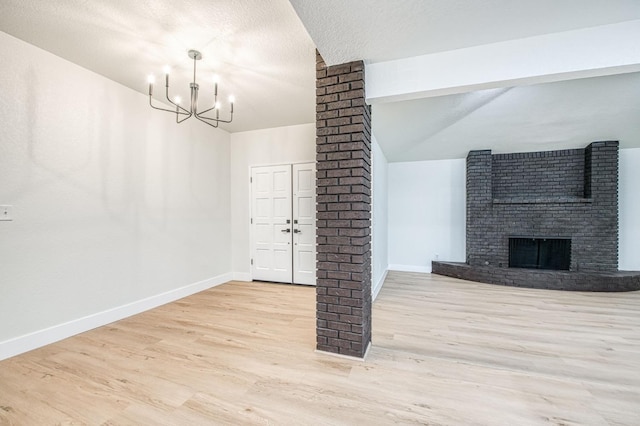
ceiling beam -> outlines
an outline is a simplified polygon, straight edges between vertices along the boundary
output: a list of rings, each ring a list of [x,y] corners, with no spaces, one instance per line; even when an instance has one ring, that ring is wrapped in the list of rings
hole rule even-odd
[[[463,93],[486,89],[527,85],[640,71],[640,19],[607,25],[514,40],[366,65],[366,101],[370,104],[392,102]]]

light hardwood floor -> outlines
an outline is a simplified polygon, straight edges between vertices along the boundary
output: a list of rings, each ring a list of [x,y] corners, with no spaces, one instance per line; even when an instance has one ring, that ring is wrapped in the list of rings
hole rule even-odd
[[[170,304],[8,360],[0,362],[0,424],[37,425],[60,424],[156,424],[179,425],[222,424],[333,424],[534,425],[640,425],[640,293],[579,293],[511,288],[466,282],[434,275],[391,272],[373,308],[373,344],[365,363],[315,352],[315,288],[259,283],[232,282]]]

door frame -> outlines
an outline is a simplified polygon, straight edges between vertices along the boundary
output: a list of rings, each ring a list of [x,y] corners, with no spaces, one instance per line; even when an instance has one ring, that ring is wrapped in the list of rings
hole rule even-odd
[[[248,165],[246,181],[248,187],[248,216],[246,222],[249,229],[249,245],[246,262],[249,272],[249,279],[254,282],[252,262],[251,264],[253,254],[252,249],[254,245],[254,234],[251,219],[253,204],[253,197],[251,184],[252,169],[256,167],[261,167],[282,166],[287,165],[291,166],[299,164],[313,164],[317,166],[317,161],[295,161],[291,162],[264,163],[252,164]],[[317,231],[317,218],[313,229]],[[317,186],[316,184],[315,194],[317,198]]]

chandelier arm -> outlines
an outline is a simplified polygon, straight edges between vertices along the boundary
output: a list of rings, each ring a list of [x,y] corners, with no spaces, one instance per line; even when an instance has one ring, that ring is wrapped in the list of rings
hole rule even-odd
[[[191,115],[192,113],[193,112],[187,110],[171,100],[169,96],[169,88],[167,84],[166,88],[165,93],[166,100],[171,104],[176,107],[177,111],[173,111],[169,110],[171,112],[173,112],[177,114],[186,115]],[[179,109],[180,111],[177,110]]]
[[[168,109],[157,107],[153,105],[151,100],[152,98],[153,97],[149,96],[149,104],[152,108],[157,110],[169,112],[173,113],[176,112]]]
[[[201,115],[213,110],[216,108],[214,103],[214,106],[206,110],[200,112],[197,114]]]
[[[189,114],[185,117],[181,119],[177,118],[179,117],[178,113],[176,113],[176,123],[180,124],[181,123],[185,121],[190,118],[193,114]]]
[[[232,113],[229,120],[220,119],[220,118],[207,117],[202,115],[204,113],[199,113],[195,115],[195,116],[200,119],[203,119],[217,122],[218,123],[231,123],[233,119],[233,115]]]
[[[197,114],[194,114],[195,118],[204,123],[212,127],[217,128],[218,128],[218,123],[217,120],[215,125],[205,120]]]
[[[176,113],[176,111],[168,109],[155,106],[152,103],[152,96],[149,96],[149,105],[154,109],[171,113]],[[180,112],[178,112],[178,114],[183,115],[191,115],[190,113]]]
[[[187,114],[185,115],[187,116],[181,119],[179,117],[181,114],[184,115],[186,114],[179,112],[179,107],[180,106],[176,105],[176,111],[175,109],[176,119],[176,123],[179,124],[188,119],[194,114],[192,113]]]
[[[228,124],[232,122],[232,120],[214,119],[215,118],[205,117],[195,116],[202,121],[204,120],[208,122],[211,122]]]

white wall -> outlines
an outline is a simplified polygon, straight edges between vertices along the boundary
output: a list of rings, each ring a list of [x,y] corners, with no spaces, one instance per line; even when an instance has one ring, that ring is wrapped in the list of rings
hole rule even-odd
[[[640,183],[640,148],[634,149],[624,149],[620,150],[619,173],[619,270],[629,270],[640,271],[640,191],[638,186]]]
[[[389,266],[388,243],[388,163],[385,156],[377,142],[375,136],[372,136],[372,159],[373,163],[372,174],[372,272],[372,296],[374,301],[382,287]]]
[[[0,359],[131,314],[231,279],[230,230],[229,134],[194,121],[176,125],[171,115],[150,109],[145,96],[0,32],[0,57],[7,59],[0,68],[0,205],[13,205],[14,221],[0,223]]]
[[[233,237],[231,250],[233,262],[234,279],[241,280],[250,280],[250,188],[249,179],[251,166],[264,165],[271,165],[304,162],[315,162],[315,123],[282,127],[235,133],[231,135],[231,230]]]
[[[395,270],[431,272],[431,261],[436,259],[446,261],[465,261],[465,176],[466,170],[465,159],[391,163],[388,167],[389,181],[388,195],[389,211],[389,269]]]

